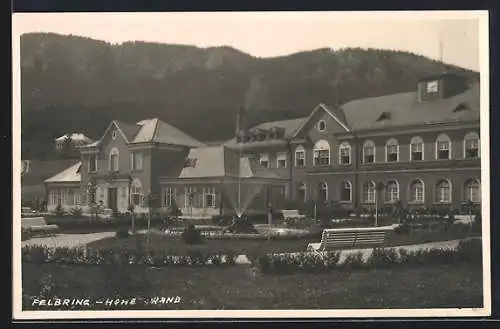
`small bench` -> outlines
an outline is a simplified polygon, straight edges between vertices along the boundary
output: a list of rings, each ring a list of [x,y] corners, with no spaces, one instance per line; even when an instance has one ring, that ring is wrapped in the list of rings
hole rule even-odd
[[[390,226],[367,228],[366,227],[360,228],[327,229],[323,230],[321,242],[315,243],[309,243],[307,247],[307,251],[321,252],[334,249],[360,247],[379,247],[384,245],[387,233],[394,230],[397,225],[392,225]]]
[[[21,224],[22,228],[26,229],[30,229],[33,233],[39,233],[48,234],[55,231],[59,228],[58,226],[53,224],[49,225],[48,225],[43,217],[32,217],[30,218],[22,218],[21,220]]]
[[[286,220],[290,218],[293,219],[300,219],[305,218],[305,215],[300,214],[298,210],[294,210],[286,209],[288,210],[283,210],[281,211],[284,218]]]

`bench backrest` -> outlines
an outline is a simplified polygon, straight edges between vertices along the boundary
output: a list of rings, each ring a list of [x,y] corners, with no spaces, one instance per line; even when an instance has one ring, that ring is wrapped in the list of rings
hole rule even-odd
[[[282,213],[284,218],[293,217],[299,217],[300,215],[299,211],[297,210],[282,210]]]
[[[372,246],[383,245],[387,234],[388,230],[379,230],[375,229],[371,230],[357,230],[353,229],[349,230],[343,229],[341,230],[324,230],[323,233],[321,242],[324,249],[328,249],[336,247],[345,247],[368,246]]]
[[[44,218],[42,217],[32,217],[30,218],[22,218],[21,222],[21,226],[24,228],[27,228],[35,226],[46,226],[47,224]]]

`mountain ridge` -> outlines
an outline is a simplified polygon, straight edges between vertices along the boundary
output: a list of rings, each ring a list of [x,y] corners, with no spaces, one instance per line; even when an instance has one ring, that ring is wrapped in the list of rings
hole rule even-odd
[[[355,99],[413,91],[419,78],[445,70],[469,76],[473,81],[478,79],[477,72],[429,59],[423,56],[401,51],[373,49],[349,48],[334,50],[327,47],[275,57],[256,57],[229,46],[202,47],[134,41],[115,44],[86,37],[61,35],[56,33],[29,33],[21,36],[21,63],[22,135],[23,157],[37,157],[50,156],[53,138],[68,132],[81,132],[94,139],[103,131],[112,119],[135,122],[148,117],[157,117],[202,141],[230,139],[233,135],[236,110],[243,107],[248,111],[248,125],[254,125],[267,121],[306,117],[319,102],[334,105]]]

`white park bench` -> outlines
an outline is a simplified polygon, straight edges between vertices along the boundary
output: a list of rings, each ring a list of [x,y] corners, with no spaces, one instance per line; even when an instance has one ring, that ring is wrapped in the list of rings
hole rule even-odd
[[[379,247],[384,245],[387,233],[394,230],[397,225],[390,225],[392,226],[376,227],[349,228],[329,229],[323,230],[321,241],[317,243],[309,243],[307,247],[307,251],[320,252],[335,249],[343,248],[366,247]]]
[[[285,209],[281,211],[284,219],[285,221],[288,219],[301,219],[305,218],[305,215],[300,214],[298,210],[295,210]]]
[[[58,230],[58,226],[53,224],[49,225],[48,225],[43,217],[32,217],[30,218],[22,218],[21,220],[21,224],[22,228],[29,229],[34,233],[42,233],[47,234],[51,232]]]

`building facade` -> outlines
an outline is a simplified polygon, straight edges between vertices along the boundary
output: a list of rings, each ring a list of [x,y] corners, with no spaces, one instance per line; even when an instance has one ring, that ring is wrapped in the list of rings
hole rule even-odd
[[[478,204],[481,200],[481,188],[479,83],[468,83],[465,78],[448,73],[420,80],[414,92],[355,100],[333,108],[323,104],[318,105],[308,117],[267,123],[238,133],[227,145],[239,148],[259,160],[263,167],[271,171],[276,171],[288,178],[287,197],[297,201],[313,200],[318,202],[335,201],[350,209],[373,208],[376,201],[381,205],[392,204],[398,201],[410,208],[441,206],[460,209],[464,203],[471,201]],[[276,131],[282,131],[280,136],[272,135]]]
[[[333,201],[353,210],[400,202],[411,208],[431,207],[437,205],[458,209],[466,202],[481,203],[481,172],[479,83],[469,83],[465,78],[448,73],[421,79],[413,92],[356,100],[337,106],[318,105],[308,117],[264,123],[250,129],[244,127],[244,113],[239,111],[235,137],[219,146],[208,146],[158,119],[151,119],[132,124],[113,121],[98,141],[80,148],[82,162],[46,181],[49,211],[59,204],[69,208],[78,202],[83,208],[88,202],[88,190],[91,183],[96,185],[96,201],[108,208],[123,212],[133,203],[137,212],[148,211],[146,196],[152,194],[159,198],[157,207],[164,210],[175,202],[184,214],[189,213],[191,217],[208,217],[225,212],[263,210],[271,200],[276,208],[282,207],[284,200],[327,202]]]

